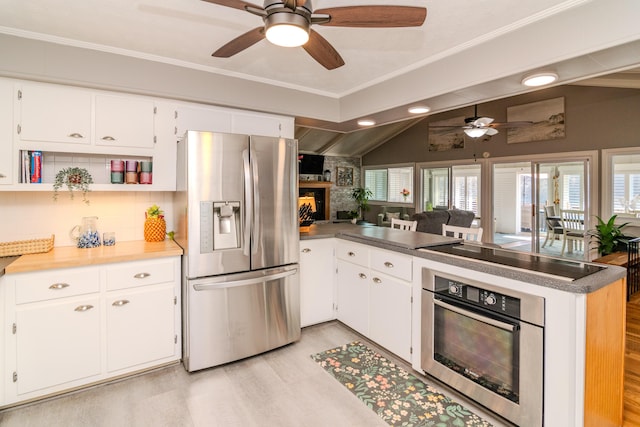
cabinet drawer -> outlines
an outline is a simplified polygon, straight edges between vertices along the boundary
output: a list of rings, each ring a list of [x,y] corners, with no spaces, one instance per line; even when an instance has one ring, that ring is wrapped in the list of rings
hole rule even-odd
[[[174,281],[175,274],[174,263],[173,259],[159,259],[161,260],[139,261],[117,265],[109,266],[106,271],[106,282],[108,291],[156,284]]]
[[[351,243],[340,241],[342,242],[338,242],[336,252],[337,258],[356,264],[363,266],[368,267],[369,263],[369,249],[365,246],[353,243]]]
[[[64,269],[43,271],[43,272],[21,274],[15,278],[15,290],[16,304],[21,304],[87,294],[99,291],[99,273],[97,268],[75,268],[73,269]]]
[[[412,281],[412,257],[387,251],[377,250],[373,249],[370,251],[371,263],[371,268],[375,270],[406,281]]]

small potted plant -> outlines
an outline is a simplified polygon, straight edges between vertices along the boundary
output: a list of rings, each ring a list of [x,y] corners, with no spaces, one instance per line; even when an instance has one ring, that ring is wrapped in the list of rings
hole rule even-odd
[[[74,198],[73,190],[81,191],[83,195],[83,200],[86,204],[90,204],[86,194],[90,191],[90,184],[93,184],[93,179],[90,173],[85,168],[73,167],[69,167],[60,170],[55,177],[53,185],[54,193],[53,197],[56,201],[58,197],[58,191],[65,185],[69,191],[71,200]]]
[[[624,223],[620,225],[616,225],[615,222],[617,215],[613,215],[606,223],[600,217],[596,216],[598,223],[595,228],[595,230],[590,231],[590,237],[596,241],[598,250],[601,256],[605,256],[614,252],[626,250],[626,244],[625,237],[621,230],[629,223]]]
[[[352,210],[348,212],[348,216],[353,224],[356,224],[357,220],[359,216],[359,210]]]
[[[150,242],[159,242],[165,240],[166,232],[166,222],[164,218],[164,212],[155,203],[153,206],[149,207],[145,213],[144,236],[145,241]]]

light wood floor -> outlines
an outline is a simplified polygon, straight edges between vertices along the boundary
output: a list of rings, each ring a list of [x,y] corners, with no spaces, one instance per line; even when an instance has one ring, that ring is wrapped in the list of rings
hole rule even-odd
[[[301,340],[293,344],[255,357],[190,374],[180,364],[153,372],[36,403],[0,412],[0,425],[4,427],[27,426],[67,427],[84,426],[126,427],[197,426],[218,427],[316,427],[335,426],[363,427],[388,426],[377,415],[337,381],[311,360],[310,355],[353,341],[359,340],[411,372],[411,368],[406,364],[337,321],[333,321],[303,329]],[[439,385],[434,385],[444,394],[448,395],[498,427],[506,425],[463,398]]]
[[[624,398],[624,427],[635,427],[640,426],[640,294],[635,294],[627,304],[627,319],[626,342]]]

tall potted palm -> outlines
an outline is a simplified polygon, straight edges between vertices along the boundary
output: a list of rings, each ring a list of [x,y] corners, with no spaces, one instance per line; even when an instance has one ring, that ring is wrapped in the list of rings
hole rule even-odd
[[[369,199],[373,196],[372,192],[368,188],[358,187],[353,190],[351,196],[356,202],[358,209],[359,215],[357,216],[362,216],[362,221],[358,222],[364,222],[364,212],[369,211],[370,207],[368,203]]]

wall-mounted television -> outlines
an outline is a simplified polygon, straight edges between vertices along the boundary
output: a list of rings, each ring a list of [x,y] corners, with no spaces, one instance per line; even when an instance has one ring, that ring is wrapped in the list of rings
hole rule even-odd
[[[322,175],[324,166],[324,155],[303,154],[299,154],[299,174],[316,175]]]

